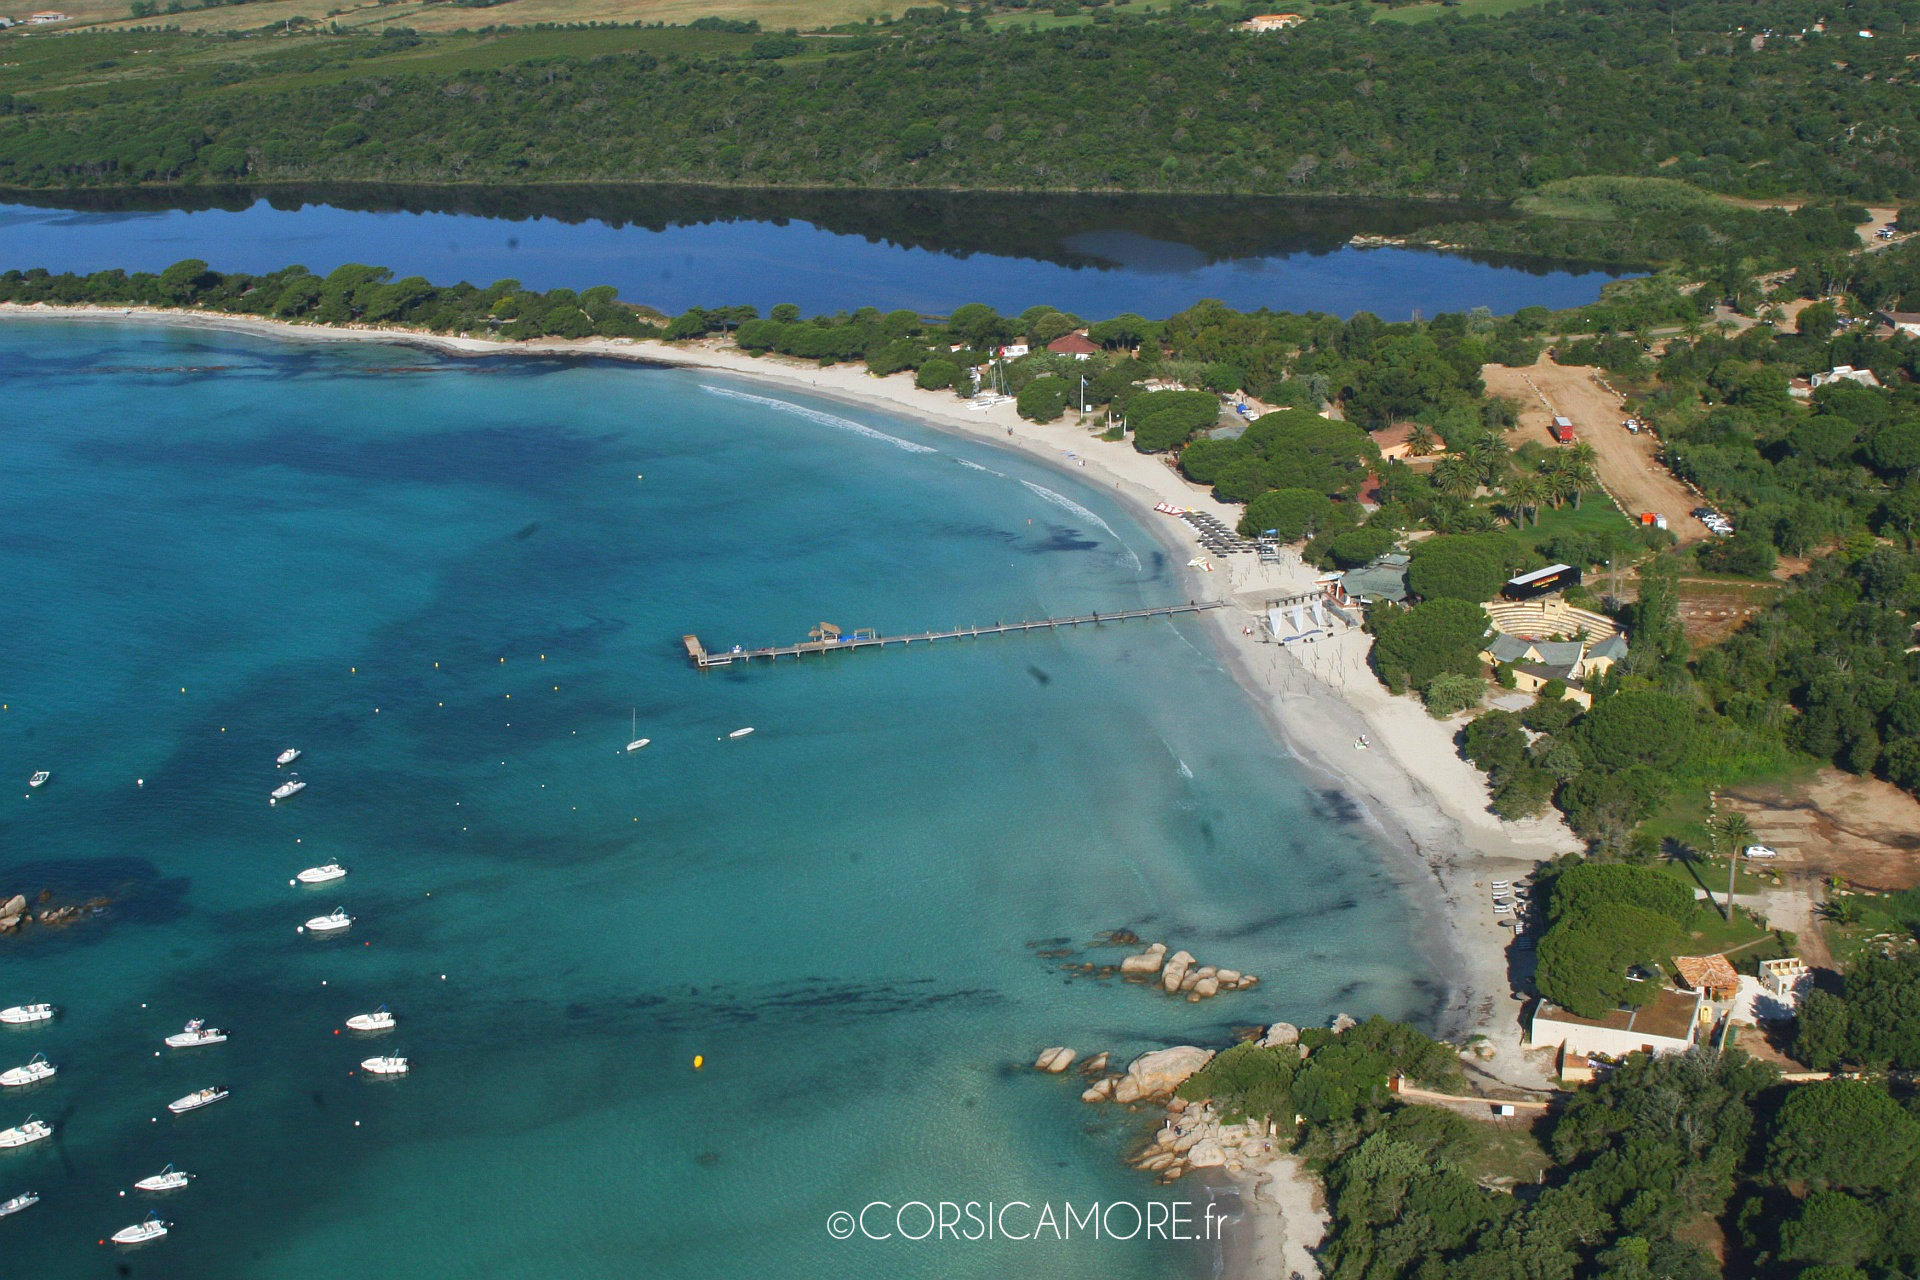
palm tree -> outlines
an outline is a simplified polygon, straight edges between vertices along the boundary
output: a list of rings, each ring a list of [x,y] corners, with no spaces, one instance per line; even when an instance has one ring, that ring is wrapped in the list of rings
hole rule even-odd
[[[1735,883],[1740,851],[1752,841],[1753,833],[1750,823],[1742,812],[1731,811],[1713,820],[1709,827],[1711,840],[1717,851],[1724,849],[1729,861],[1728,897],[1724,913],[1726,920],[1731,920]]]
[[[1563,449],[1556,452],[1539,473],[1545,497],[1556,509],[1577,491],[1578,485],[1570,478],[1569,457]]]
[[[1507,504],[1515,509],[1519,517],[1518,523],[1525,525],[1529,514],[1535,526],[1538,522],[1538,507],[1545,499],[1546,485],[1537,474],[1523,472],[1508,479],[1505,485],[1505,497]]]
[[[1472,461],[1464,456],[1454,455],[1443,459],[1435,466],[1432,475],[1433,484],[1444,493],[1461,498],[1470,497],[1479,488],[1479,474]]]
[[[1569,479],[1575,486],[1572,497],[1576,511],[1580,508],[1582,491],[1597,482],[1597,473],[1595,469],[1597,454],[1593,446],[1585,441],[1577,441],[1563,451],[1567,458],[1566,467]]]
[[[1408,455],[1415,457],[1425,457],[1435,452],[1435,437],[1431,428],[1424,424],[1416,423],[1411,426],[1407,441]]]
[[[1508,451],[1506,445],[1499,437],[1489,434],[1474,439],[1468,446],[1465,452],[1483,483],[1490,487],[1496,484],[1506,468]]]

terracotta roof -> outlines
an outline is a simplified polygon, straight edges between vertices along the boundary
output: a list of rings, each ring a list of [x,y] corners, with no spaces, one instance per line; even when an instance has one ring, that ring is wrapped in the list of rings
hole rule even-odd
[[[1047,344],[1047,351],[1059,354],[1079,355],[1096,353],[1101,349],[1080,333],[1069,333]]]
[[[1718,954],[1704,957],[1682,956],[1673,958],[1676,970],[1685,985],[1694,990],[1718,989],[1739,986],[1739,975],[1724,955]]]

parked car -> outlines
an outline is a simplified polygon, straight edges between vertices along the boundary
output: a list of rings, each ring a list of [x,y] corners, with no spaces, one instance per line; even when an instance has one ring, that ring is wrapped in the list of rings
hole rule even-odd
[[[1744,856],[1748,859],[1756,859],[1763,860],[1776,858],[1778,855],[1777,851],[1765,845],[1756,844],[1745,847]]]

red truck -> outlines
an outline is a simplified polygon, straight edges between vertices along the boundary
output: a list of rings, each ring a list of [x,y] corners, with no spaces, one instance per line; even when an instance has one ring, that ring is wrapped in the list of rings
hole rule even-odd
[[[1574,426],[1569,419],[1556,415],[1552,420],[1550,427],[1550,433],[1555,441],[1562,444],[1572,443],[1575,438]]]

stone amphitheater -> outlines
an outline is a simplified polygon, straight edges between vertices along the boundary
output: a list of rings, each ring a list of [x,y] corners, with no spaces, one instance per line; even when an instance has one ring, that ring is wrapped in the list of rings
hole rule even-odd
[[[1531,639],[1543,639],[1554,636],[1574,637],[1583,633],[1589,642],[1596,643],[1619,634],[1618,624],[1603,615],[1573,606],[1556,597],[1548,597],[1537,600],[1520,602],[1494,601],[1483,605],[1496,629],[1502,634]]]

